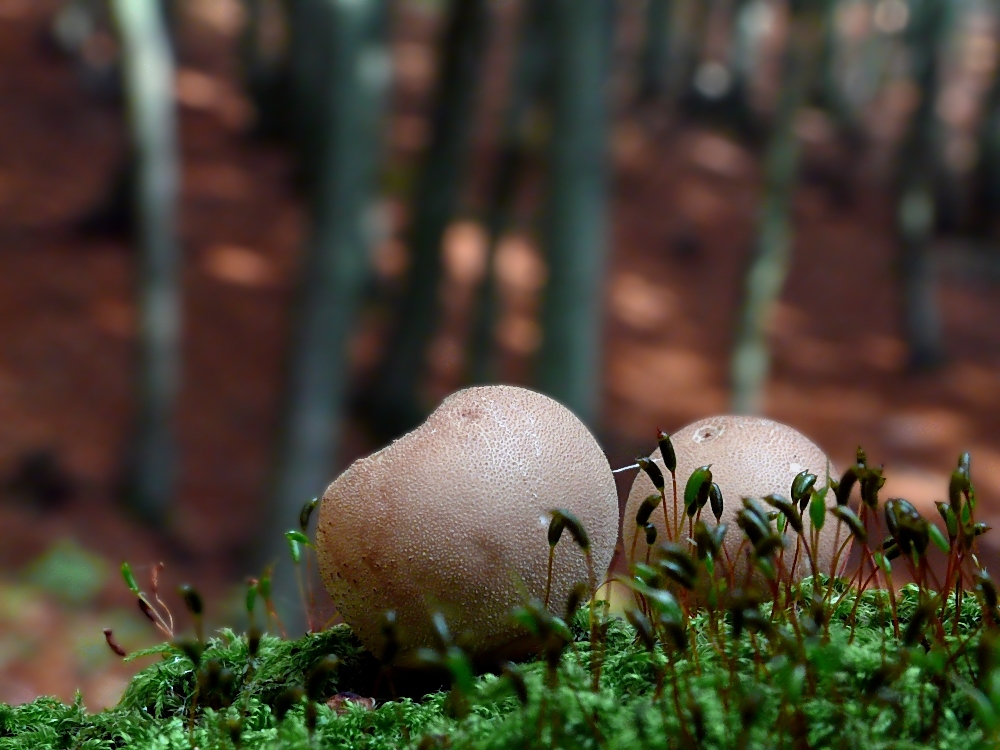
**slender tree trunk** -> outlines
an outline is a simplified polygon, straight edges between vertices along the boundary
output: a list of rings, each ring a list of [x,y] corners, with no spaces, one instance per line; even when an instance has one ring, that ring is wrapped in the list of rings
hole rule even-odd
[[[608,58],[611,17],[603,0],[552,0],[550,8],[553,64],[553,124],[548,167],[548,202],[544,237],[549,275],[542,307],[543,344],[538,364],[538,387],[573,410],[583,420],[593,425],[597,420],[601,391],[601,356],[603,285],[607,247],[607,204]]]
[[[288,130],[288,85],[289,74],[286,48],[279,54],[264,48],[263,40],[268,30],[268,24],[275,22],[274,16],[281,12],[277,0],[244,0],[245,22],[241,33],[239,50],[243,78],[249,95],[254,105],[256,117],[254,125],[255,133],[264,137],[285,135]]]
[[[415,426],[425,415],[418,391],[425,368],[425,356],[439,320],[439,285],[442,267],[442,240],[448,224],[456,214],[469,148],[469,139],[487,36],[487,6],[485,0],[451,0],[447,25],[442,41],[438,67],[439,72],[431,123],[431,140],[418,176],[413,201],[413,217],[409,232],[411,266],[405,291],[396,318],[396,327],[382,372],[371,398],[373,420],[380,431],[387,435],[399,434]]]
[[[131,508],[147,521],[159,524],[166,520],[175,489],[175,445],[173,422],[180,367],[179,331],[180,327],[179,252],[177,236],[178,152],[174,94],[174,66],[162,9],[157,0],[111,0],[122,44],[122,59],[135,171],[134,195],[139,245],[139,374],[137,386],[137,414],[126,480],[127,499]]]
[[[997,227],[997,217],[1000,217],[1000,68],[993,71],[993,77],[982,104],[982,117],[977,135],[978,155],[973,177],[972,201],[970,221],[973,231],[982,236],[989,236]],[[994,3],[994,12],[1000,15],[1000,3]],[[995,42],[1000,43],[1000,34],[994,36]]]
[[[251,97],[256,105],[258,95],[262,88],[262,84],[266,77],[265,65],[261,55],[260,40],[264,14],[264,0],[244,0],[242,4],[245,18],[239,41],[239,49],[242,72],[245,84]]]
[[[61,52],[74,57],[80,56],[88,41],[99,27],[106,24],[106,6],[99,0],[65,0],[54,14],[50,30],[51,38]]]
[[[784,284],[790,266],[793,237],[791,218],[792,201],[799,169],[800,145],[794,129],[796,117],[807,95],[821,47],[822,31],[815,9],[799,9],[794,15],[788,38],[783,67],[783,85],[764,157],[764,181],[762,202],[758,213],[757,234],[746,277],[743,301],[738,320],[730,370],[732,390],[732,412],[739,414],[754,414],[760,411],[763,393],[770,367],[770,357],[766,335],[766,324]]]
[[[694,76],[704,57],[706,43],[711,19],[718,0],[684,0],[687,22],[679,54],[677,87],[682,98],[690,98],[693,89]]]
[[[758,123],[750,105],[749,94],[752,71],[747,64],[752,57],[746,49],[750,43],[744,21],[749,0],[732,0],[728,12],[728,28],[729,48],[726,55],[725,64],[731,78],[729,87],[719,103],[719,111],[724,123],[747,136],[756,136]]]
[[[180,12],[177,0],[159,0],[159,2],[166,30],[167,36],[176,54],[180,22]]]
[[[517,55],[512,72],[512,77],[501,135],[499,159],[493,178],[485,221],[488,242],[487,255],[487,273],[481,294],[477,298],[473,316],[469,362],[470,380],[475,383],[490,382],[494,375],[494,343],[499,301],[493,268],[498,244],[509,223],[528,149],[527,122],[531,110],[538,98],[545,66],[546,48],[544,31],[546,0],[527,0],[523,9]]]
[[[287,0],[287,11],[289,26],[289,131],[295,148],[299,177],[307,193],[315,187],[318,167],[322,160],[321,150],[325,141],[324,134],[327,128],[328,108],[326,104],[326,74],[331,64],[332,51],[328,45],[329,33],[327,29],[329,21],[325,0]]]
[[[662,97],[666,94],[672,41],[673,0],[647,0],[645,32],[640,58],[640,74],[639,97],[641,101],[651,101]]]
[[[857,52],[856,70],[853,85],[849,96],[851,109],[861,112],[881,93],[888,79],[892,61],[899,43],[898,35],[888,36],[876,29],[870,29]]]
[[[898,155],[896,178],[897,202],[898,266],[901,279],[903,331],[909,346],[911,368],[922,369],[937,364],[943,357],[940,315],[936,303],[935,278],[930,246],[936,224],[936,210],[934,196],[938,126],[935,107],[940,84],[942,47],[950,26],[950,12],[946,0],[912,0],[909,40],[913,64],[913,78],[920,91],[920,101],[912,117]]]
[[[370,222],[380,151],[380,131],[390,66],[384,39],[385,7],[383,0],[317,0],[325,6],[321,24],[332,65],[323,73],[324,141],[312,203],[312,225],[300,277],[282,439],[279,451],[277,480],[262,548],[271,551],[269,562],[277,561],[275,591],[287,594],[290,604],[282,608],[290,632],[301,630],[301,607],[294,604],[297,588],[282,532],[295,527],[302,505],[321,494],[331,479],[343,419],[348,381],[348,346],[369,274]]]
[[[825,105],[831,110],[831,114],[836,115],[841,103],[841,88],[839,80],[838,61],[839,36],[837,26],[838,2],[826,2],[821,21],[822,27],[822,38],[821,49],[817,63],[817,72],[814,78],[812,99]]]

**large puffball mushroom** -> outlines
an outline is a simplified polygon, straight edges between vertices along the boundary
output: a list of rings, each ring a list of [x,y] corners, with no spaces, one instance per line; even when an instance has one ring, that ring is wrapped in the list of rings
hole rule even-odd
[[[615,547],[618,525],[618,502],[613,474],[604,453],[583,423],[561,404],[537,392],[510,385],[468,388],[449,396],[419,427],[374,454],[355,462],[328,487],[319,510],[316,544],[320,573],[338,611],[368,649],[381,654],[385,639],[381,626],[386,612],[395,611],[399,646],[404,653],[436,644],[430,617],[437,611],[444,616],[450,630],[479,656],[503,649],[524,635],[510,618],[512,608],[545,596],[550,549],[547,532],[554,509],[566,510],[580,521],[588,535],[597,583],[604,579]],[[549,609],[560,616],[576,583],[590,581],[585,556],[567,532],[555,547]]]
[[[836,476],[834,467],[824,452],[805,436],[789,426],[763,418],[747,416],[717,416],[694,422],[670,436],[676,457],[676,477],[678,489],[678,515],[684,517],[680,538],[688,536],[688,520],[684,513],[684,490],[689,477],[702,466],[710,465],[713,481],[719,485],[724,503],[720,522],[729,525],[723,546],[738,573],[745,570],[745,558],[751,548],[745,544],[743,558],[736,558],[744,535],[737,523],[737,514],[743,507],[742,497],[758,499],[775,493],[789,499],[793,480],[804,469],[817,476],[816,490],[827,486],[828,478]],[[645,499],[657,491],[645,471],[640,471],[634,480],[623,516],[623,538],[628,564],[646,560],[647,549],[645,531],[637,533],[636,515]],[[828,514],[819,534],[817,557],[819,572],[829,575],[837,548],[851,536],[846,527]],[[670,474],[664,466],[662,453],[658,448],[649,458],[661,469],[666,481],[665,502],[652,513],[650,520],[657,528],[657,543],[667,539],[664,509],[672,527],[676,524]],[[812,572],[803,552],[799,557],[794,573],[797,580]],[[705,504],[700,517],[710,528],[717,525],[710,506]],[[796,535],[789,527],[784,534],[794,550]],[[812,528],[807,509],[802,517],[807,536]],[[836,502],[832,489],[826,496],[826,507],[833,507]],[[846,562],[849,546],[840,556],[839,568]],[[785,563],[790,568],[793,556],[786,552]],[[767,504],[759,502],[763,510],[772,510]],[[724,564],[727,555],[719,554]]]

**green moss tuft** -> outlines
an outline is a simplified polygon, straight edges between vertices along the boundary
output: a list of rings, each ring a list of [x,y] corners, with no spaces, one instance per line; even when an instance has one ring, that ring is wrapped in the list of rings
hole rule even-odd
[[[637,640],[635,628],[620,619],[607,620],[600,691],[591,690],[589,611],[584,607],[570,624],[575,640],[552,675],[542,659],[520,665],[529,700],[522,706],[509,679],[492,675],[478,677],[462,708],[451,693],[435,692],[419,700],[386,701],[372,710],[353,703],[340,715],[320,702],[312,740],[307,729],[306,704],[300,701],[279,723],[273,706],[285,689],[303,684],[312,665],[325,654],[337,654],[342,666],[323,688],[325,696],[368,682],[378,667],[344,625],[291,642],[264,635],[256,658],[250,661],[246,638],[226,629],[207,644],[201,663],[215,661],[238,676],[229,695],[203,696],[191,713],[197,682],[194,664],[178,649],[168,644],[149,651],[162,657],[133,678],[117,708],[89,715],[78,700],[70,706],[46,697],[18,707],[0,706],[0,750],[149,748],[187,750],[347,748],[371,749],[440,747],[509,750],[522,747],[633,748],[700,745],[706,748],[837,747],[894,748],[987,746],[977,715],[975,685],[985,686],[975,667],[981,625],[977,599],[966,597],[958,631],[942,644],[903,646],[885,616],[884,592],[865,591],[852,628],[846,622],[854,603],[850,595],[836,610],[827,636],[804,637],[801,654],[778,632],[770,638],[745,632],[721,650],[703,615],[690,621],[697,654],[666,654],[659,644],[652,654]],[[905,627],[918,605],[918,587],[906,586],[898,595],[899,623]],[[655,699],[656,674],[671,660],[662,700]],[[906,664],[898,675],[882,675],[886,664]],[[949,664],[945,653],[959,653]],[[238,746],[232,728],[239,725]]]

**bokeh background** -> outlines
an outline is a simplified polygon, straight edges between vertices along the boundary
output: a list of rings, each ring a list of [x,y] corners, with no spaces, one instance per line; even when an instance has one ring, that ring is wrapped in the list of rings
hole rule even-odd
[[[655,432],[725,411],[759,413],[794,425],[845,465],[860,443],[889,478],[884,494],[907,497],[931,518],[958,453],[970,450],[982,521],[1000,517],[1000,3],[984,0],[0,0],[0,702],[19,703],[47,693],[69,700],[78,688],[90,709],[113,704],[141,660],[125,665],[104,644],[104,627],[130,652],[161,638],[137,610],[117,571],[127,558],[143,585],[161,560],[163,595],[182,621],[175,586],[192,582],[205,594],[210,624],[245,627],[240,605],[245,579],[277,560],[278,597],[297,601],[281,534],[341,467],[415,425],[449,392],[475,382],[513,382],[540,388],[568,404],[594,429],[616,467],[653,448]],[[989,565],[998,544],[987,533],[980,550]]]

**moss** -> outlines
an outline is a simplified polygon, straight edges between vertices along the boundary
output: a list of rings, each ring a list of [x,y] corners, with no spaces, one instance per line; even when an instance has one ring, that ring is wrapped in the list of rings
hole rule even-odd
[[[884,592],[866,591],[852,626],[847,624],[854,598],[849,596],[835,612],[827,636],[762,635],[745,632],[735,639],[730,622],[714,634],[708,616],[694,617],[690,625],[697,654],[646,650],[628,622],[607,619],[600,690],[592,691],[588,612],[585,607],[570,624],[574,639],[553,673],[542,659],[518,667],[527,689],[527,703],[519,701],[513,679],[489,674],[478,677],[465,695],[437,691],[417,700],[386,701],[373,710],[351,703],[341,715],[319,702],[312,739],[307,728],[307,704],[300,700],[280,722],[276,716],[283,692],[308,681],[311,668],[324,655],[337,654],[341,667],[314,690],[325,696],[370,684],[379,667],[343,625],[290,642],[264,635],[256,657],[250,660],[246,637],[225,630],[208,643],[201,657],[202,673],[182,651],[168,644],[152,650],[162,658],[136,675],[116,708],[89,715],[78,700],[70,706],[46,697],[18,707],[0,706],[0,749],[191,748],[229,750],[238,746],[276,749],[440,747],[510,750],[524,747],[622,748],[702,746],[708,748],[835,747],[894,748],[986,746],[982,726],[994,676],[977,672],[980,620],[977,599],[966,597],[957,634],[946,633],[943,642],[904,645],[885,616]],[[900,625],[905,628],[918,605],[919,589],[909,585],[898,594]],[[204,676],[208,663],[217,674],[229,669],[233,677],[228,686],[209,685]],[[666,673],[662,698],[656,699],[657,674]]]

